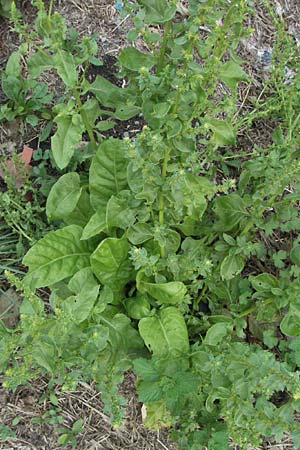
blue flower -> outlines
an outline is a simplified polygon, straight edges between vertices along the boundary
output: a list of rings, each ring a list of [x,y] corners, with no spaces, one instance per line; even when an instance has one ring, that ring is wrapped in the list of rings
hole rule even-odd
[[[123,3],[121,1],[117,1],[114,6],[119,12],[121,10],[123,6]]]

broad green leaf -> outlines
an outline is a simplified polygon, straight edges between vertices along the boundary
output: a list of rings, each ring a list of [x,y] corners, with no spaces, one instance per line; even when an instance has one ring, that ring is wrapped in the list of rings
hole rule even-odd
[[[159,23],[164,23],[172,19],[176,12],[176,4],[167,0],[140,0],[140,3],[144,6],[145,12],[145,22],[154,24]]]
[[[73,224],[81,226],[82,228],[86,226],[92,215],[93,215],[94,211],[90,203],[90,195],[83,188],[79,199],[74,210],[69,215],[64,217],[63,220],[66,225],[71,225]]]
[[[140,51],[133,47],[129,47],[122,49],[118,56],[119,61],[122,66],[133,71],[138,71],[142,68],[150,69],[155,63],[155,59],[153,55],[144,53]]]
[[[186,286],[182,282],[176,281],[169,282],[165,283],[152,283],[141,280],[142,273],[140,272],[137,277],[137,289],[142,293],[148,293],[154,298],[161,304],[177,304],[182,302],[187,291]]]
[[[230,89],[235,90],[237,85],[240,81],[249,81],[249,78],[242,68],[241,69],[240,65],[231,60],[223,64],[222,65],[220,69],[219,79],[225,83]]]
[[[142,318],[150,315],[150,304],[148,300],[144,297],[139,295],[138,296],[126,299],[124,302],[124,305],[126,309],[128,316],[134,319],[142,319]]]
[[[141,109],[142,108],[132,105],[124,105],[124,104],[117,107],[115,112],[112,114],[112,118],[113,117],[120,120],[128,120],[133,117],[140,113]]]
[[[229,255],[224,258],[224,259],[221,264],[220,270],[221,278],[224,280],[230,280],[240,273],[243,269],[245,264],[243,258],[239,255]]]
[[[96,211],[100,206],[105,207],[112,195],[115,195],[127,187],[127,176],[126,172],[127,168],[127,161],[125,158],[125,145],[121,140],[115,139],[109,139],[101,144],[97,152],[92,161],[90,171],[90,193],[92,205]]]
[[[17,51],[13,51],[15,52],[12,52],[7,61],[5,70],[5,74],[8,76],[12,76],[17,77],[21,75],[20,57],[20,53]]]
[[[128,258],[128,254],[130,247],[128,241],[124,238],[119,239],[110,237],[103,240],[98,246],[91,256],[91,266],[94,273],[101,283],[110,287],[114,290],[117,290],[123,287],[130,279],[132,275],[132,268]]]
[[[100,115],[100,112],[99,103],[95,98],[91,98],[86,101],[81,108],[81,112],[83,111],[89,123],[93,126]]]
[[[84,130],[81,119],[81,115],[77,114],[73,116],[58,115],[54,120],[57,124],[57,130],[55,134],[51,139],[51,144],[52,152],[55,162],[60,169],[64,169],[70,161],[74,153],[75,145],[80,142],[82,133]]]
[[[87,287],[80,292],[76,296],[72,296],[66,299],[62,304],[62,309],[72,316],[72,320],[78,324],[82,322],[88,318],[92,310],[96,300],[98,296],[100,286],[98,285],[92,287]]]
[[[299,265],[300,267],[300,246],[298,242],[296,241],[293,245],[293,246],[290,253],[290,258],[293,264]]]
[[[146,411],[146,416],[143,422],[144,427],[148,429],[154,430],[158,430],[164,427],[170,427],[172,423],[172,418],[170,413],[168,412],[165,401],[158,401],[156,402],[152,402],[145,405]]]
[[[80,239],[82,232],[82,228],[76,225],[71,225],[64,228],[49,233],[29,250],[23,259],[23,263],[29,267],[29,271],[25,278],[26,281],[29,282],[32,288],[36,288],[51,285],[71,276],[79,270],[90,265],[90,249],[88,244]]]
[[[246,209],[246,206],[243,200],[239,195],[235,193],[231,193],[217,198],[214,204],[215,213],[220,219],[217,225],[217,229],[224,231],[228,231],[232,229],[240,223],[244,218],[250,216]]]
[[[58,181],[52,186],[51,190],[47,199],[46,208],[46,213],[49,220],[61,219],[65,216],[69,215],[75,208],[81,194],[80,177],[77,173],[73,172],[69,172],[58,179]]]
[[[106,214],[105,209],[102,208],[104,207],[100,207],[91,217],[89,221],[86,225],[83,230],[83,233],[81,239],[84,240],[88,239],[100,233],[106,229]]]
[[[124,105],[131,96],[127,88],[123,89],[118,87],[103,77],[98,75],[93,83],[86,86],[86,91],[92,92],[100,103],[101,104],[108,107],[115,108],[119,105]]]
[[[232,325],[228,323],[221,322],[215,324],[211,327],[208,330],[204,339],[203,343],[205,344],[214,346],[219,344],[232,330]]]
[[[130,242],[134,245],[138,245],[143,243],[147,241],[153,237],[153,232],[150,225],[146,223],[137,223],[130,227],[127,232],[127,237]]]
[[[73,89],[78,81],[78,76],[73,56],[70,52],[58,49],[53,58],[53,62],[56,69],[59,75],[62,79],[65,84],[68,88]]]
[[[115,314],[112,318],[111,315],[105,315],[106,310],[101,316],[100,320],[104,325],[108,327],[109,331],[109,339],[111,343],[114,352],[124,351],[127,353],[135,355],[139,351],[144,347],[143,342],[137,331],[133,327],[129,318],[124,314]]]
[[[55,356],[55,349],[52,345],[45,342],[38,342],[33,348],[31,351],[31,358],[40,366],[47,370],[49,373],[54,374],[55,366],[53,360],[54,362]]]
[[[280,328],[282,332],[283,333],[287,336],[300,336],[300,309],[295,306],[291,305],[290,309],[288,313],[282,320],[280,324]]]
[[[68,284],[68,289],[75,294],[79,294],[82,291],[87,291],[93,288],[98,285],[98,283],[94,276],[94,275],[90,267],[85,267],[77,272],[71,279]]]
[[[108,228],[117,227],[122,229],[126,229],[131,226],[135,222],[135,218],[137,211],[131,209],[128,205],[128,200],[124,195],[123,197],[119,196],[118,197],[113,195],[109,200],[107,204],[106,211],[106,223]]]
[[[53,56],[49,54],[45,54],[41,52],[38,51],[35,53],[27,59],[27,63],[28,71],[30,75],[32,78],[36,78],[40,76],[43,72],[47,71],[53,68],[54,61],[53,60]]]
[[[274,275],[267,273],[262,273],[254,277],[250,277],[250,281],[254,289],[259,292],[271,292],[273,288],[278,288],[279,286],[279,281]]]
[[[230,145],[234,145],[236,141],[236,136],[232,126],[228,121],[211,118],[205,118],[205,126],[210,129],[213,133],[211,140],[215,145],[220,146]]]
[[[139,331],[146,345],[153,354],[158,356],[183,354],[189,351],[189,347],[188,334],[186,324],[183,316],[176,307],[168,307],[163,309],[162,309],[156,317],[149,317],[141,319],[139,323]]]

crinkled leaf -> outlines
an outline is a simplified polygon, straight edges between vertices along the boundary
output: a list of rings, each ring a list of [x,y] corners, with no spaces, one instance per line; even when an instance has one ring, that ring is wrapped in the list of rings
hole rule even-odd
[[[141,319],[139,323],[139,331],[146,345],[154,355],[174,355],[188,352],[189,347],[188,334],[186,324],[183,316],[176,307],[168,307],[163,309],[162,309],[156,317],[149,317]]]
[[[150,315],[150,305],[149,301],[145,297],[138,295],[138,296],[126,299],[124,302],[124,305],[126,309],[128,316],[134,319],[141,319]]]
[[[49,220],[61,219],[65,216],[69,215],[75,208],[81,194],[80,177],[77,173],[73,172],[69,172],[58,179],[58,181],[52,186],[51,190],[47,199],[46,208],[46,212]]]
[[[280,328],[282,332],[283,333],[287,336],[300,336],[300,310],[296,307],[298,306],[291,305],[290,309],[288,313],[282,320],[280,324]]]
[[[124,238],[119,239],[110,237],[103,240],[99,245],[91,256],[91,266],[94,273],[101,283],[110,287],[114,290],[117,290],[125,285],[130,279],[132,275],[132,268],[128,258],[128,254],[130,247],[128,241]]]
[[[101,206],[105,207],[112,195],[115,195],[127,187],[127,176],[126,172],[127,168],[127,161],[125,158],[125,145],[121,140],[115,139],[109,139],[101,144],[97,152],[92,161],[90,171],[90,193],[92,205],[96,211]]]
[[[98,296],[100,286],[96,284],[96,286],[84,289],[75,296],[71,296],[64,301],[62,305],[63,310],[67,312],[72,317],[73,321],[79,324],[88,318],[93,308],[95,302]]]
[[[107,204],[106,213],[106,223],[108,228],[117,227],[122,229],[126,229],[132,225],[135,221],[136,211],[132,209],[128,206],[128,200],[124,195],[123,197],[119,196],[118,197],[113,195],[109,200]]]
[[[29,250],[23,259],[23,263],[29,267],[29,271],[25,278],[26,281],[30,283],[32,288],[36,288],[51,285],[71,276],[79,270],[90,265],[89,259],[91,251],[89,245],[84,241],[79,241],[82,233],[82,228],[76,225],[71,225],[64,228],[49,233]]]

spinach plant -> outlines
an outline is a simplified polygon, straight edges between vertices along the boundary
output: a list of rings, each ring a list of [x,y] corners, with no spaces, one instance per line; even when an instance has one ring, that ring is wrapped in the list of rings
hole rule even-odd
[[[42,372],[50,376],[50,387],[60,383],[63,389],[73,389],[79,380],[95,380],[114,425],[121,424],[124,399],[117,392],[125,370],[133,368],[138,377],[137,386],[140,400],[147,405],[146,425],[150,427],[169,426],[181,449],[227,449],[230,437],[245,450],[249,444],[259,446],[263,435],[279,439],[289,430],[297,447],[300,437],[294,413],[299,410],[300,390],[298,364],[298,345],[290,345],[285,336],[299,336],[299,258],[298,241],[284,250],[270,251],[267,245],[270,212],[276,216],[276,226],[284,227],[299,218],[294,206],[297,196],[292,192],[285,194],[287,183],[298,189],[298,155],[290,148],[282,152],[288,136],[276,132],[271,146],[257,150],[251,159],[236,145],[239,122],[236,105],[238,83],[250,83],[237,54],[238,41],[249,33],[243,26],[248,7],[244,0],[190,0],[185,20],[178,20],[178,2],[163,0],[139,1],[135,3],[125,2],[125,12],[130,12],[135,27],[128,35],[131,44],[118,54],[120,73],[128,79],[128,87],[119,90],[100,76],[92,83],[79,76],[76,68],[81,60],[66,51],[56,33],[62,20],[56,15],[46,14],[40,2],[37,24],[43,34],[45,44],[27,62],[34,72],[51,63],[74,96],[55,107],[57,131],[52,140],[52,152],[59,167],[66,167],[83,130],[87,130],[94,152],[87,174],[73,171],[63,174],[50,190],[46,207],[48,219],[59,225],[31,248],[23,259],[29,270],[22,282],[8,273],[9,280],[24,292],[20,324],[14,332],[2,328],[0,362],[5,374],[4,386],[13,388]],[[146,124],[134,139],[105,139],[98,145],[94,136],[95,112],[98,102],[113,110],[106,113],[112,116],[142,114]],[[51,288],[48,309],[34,291],[43,285]],[[142,38],[149,49],[148,54],[136,49],[134,41]],[[280,338],[283,343],[278,358],[270,351]],[[91,92],[95,97],[81,105],[80,95]],[[277,107],[284,123],[287,116]],[[281,395],[283,401],[277,404],[275,398]],[[205,37],[198,33],[205,26]],[[241,164],[231,164],[238,158]]]

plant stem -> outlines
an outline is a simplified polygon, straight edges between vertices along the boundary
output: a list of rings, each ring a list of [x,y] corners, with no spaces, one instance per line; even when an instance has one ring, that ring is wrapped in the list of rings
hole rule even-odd
[[[164,225],[164,195],[162,191],[162,189],[159,194],[159,221],[160,225]],[[167,171],[167,166],[169,158],[170,153],[170,149],[166,149],[164,155],[164,159],[162,165],[162,170],[161,174],[163,179],[167,178],[166,177]],[[161,257],[165,257],[165,246],[161,246],[160,249]]]
[[[50,18],[52,14],[53,4],[53,0],[50,0],[50,3],[48,13],[48,18]]]
[[[80,96],[77,89],[75,88],[74,87],[73,94],[77,102],[84,125],[86,129],[91,142],[92,147],[95,152],[97,148],[97,144],[93,134],[92,126],[91,128],[86,112],[82,109],[82,105],[83,106],[81,101]]]
[[[158,59],[157,68],[157,74],[159,74],[162,70],[164,62],[164,58],[166,50],[167,44],[169,37],[172,25],[172,20],[168,21],[165,28],[164,35]]]

